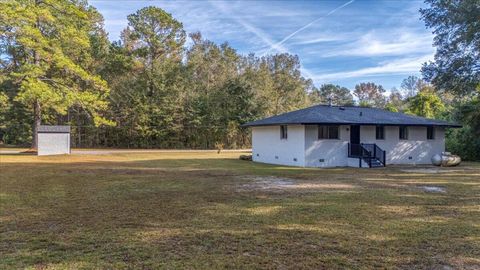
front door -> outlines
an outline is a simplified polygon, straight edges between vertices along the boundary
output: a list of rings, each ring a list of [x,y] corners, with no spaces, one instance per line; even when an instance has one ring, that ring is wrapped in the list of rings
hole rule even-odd
[[[360,126],[358,125],[351,125],[350,128],[350,143],[353,144],[360,144]]]
[[[350,155],[355,156],[359,156],[361,155],[360,140],[360,126],[358,125],[351,125],[350,128]]]

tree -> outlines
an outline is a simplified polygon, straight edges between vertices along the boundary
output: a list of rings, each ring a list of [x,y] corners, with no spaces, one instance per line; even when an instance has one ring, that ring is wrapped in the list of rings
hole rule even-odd
[[[337,105],[343,105],[347,106],[350,105],[354,105],[353,97],[348,88],[337,85],[329,84],[322,84],[319,89],[314,89],[309,95],[309,96],[313,103],[320,103],[327,104],[331,103]]]
[[[428,118],[440,118],[442,114],[445,110],[445,106],[439,96],[437,95],[432,87],[423,87],[419,93],[413,97],[409,98],[408,103],[408,107],[406,112],[412,114]]]
[[[7,119],[6,120],[5,114],[8,110],[10,106],[8,98],[5,94],[0,92],[0,141],[1,143],[3,140],[3,135],[1,131],[5,129],[6,128],[5,124]]]
[[[387,100],[387,102],[385,105],[385,109],[389,111],[396,112],[403,111],[405,103],[404,97],[403,96],[400,91],[399,91],[395,88],[393,88]]]
[[[477,150],[480,149],[480,138],[478,134],[469,126],[467,125],[463,127],[456,129],[451,129],[446,131],[446,137],[445,142],[447,151],[461,155],[462,160],[471,160],[476,161],[480,160],[480,152]]]
[[[146,67],[148,84],[151,95],[156,89],[155,80],[153,74],[156,68],[160,68],[160,65],[164,62],[158,60],[169,60],[176,61],[180,60],[186,37],[182,24],[173,18],[170,14],[159,8],[151,6],[140,9],[135,13],[128,16],[128,27],[124,35],[126,42],[132,48],[132,52],[138,57],[142,59],[142,61]]]
[[[447,149],[452,149],[467,159],[479,159],[479,155],[471,154],[480,152],[480,144],[478,140],[480,133],[480,102],[477,102],[480,98],[480,2],[476,0],[462,0],[442,1],[427,0],[428,7],[420,10],[422,17],[427,27],[431,28],[435,34],[434,43],[436,50],[434,62],[425,63],[421,70],[424,78],[435,86],[437,92],[453,94],[452,109],[449,114],[454,121],[462,121],[463,129],[447,132],[446,145]]]
[[[101,116],[100,112],[108,107],[105,100],[109,90],[105,81],[88,70],[91,59],[91,52],[89,34],[93,27],[91,17],[97,15],[95,10],[82,2],[60,1],[37,1],[6,1],[0,2],[0,21],[1,45],[9,47],[1,50],[10,54],[10,60],[14,60],[15,70],[9,73],[8,78],[15,86],[16,90],[14,100],[28,107],[33,113],[33,129],[32,148],[37,148],[36,131],[42,120],[42,114],[54,112],[60,114],[66,114],[69,108],[77,107],[87,111],[96,125],[112,123]]]
[[[157,7],[145,7],[128,16],[128,26],[122,33],[125,52],[132,57],[134,71],[126,73],[130,80],[124,85],[119,85],[114,94],[120,96],[115,100],[120,103],[128,102],[135,110],[125,111],[136,116],[131,121],[135,132],[143,138],[138,140],[142,147],[169,147],[168,142],[172,142],[177,136],[181,129],[182,101],[181,102],[183,88],[182,81],[182,56],[186,35],[181,23],[173,18],[170,14]],[[119,97],[127,97],[126,101]]]
[[[457,107],[457,118],[463,122],[468,124],[472,129],[476,136],[480,136],[480,85],[479,83],[477,90],[479,94],[471,99],[465,102],[461,102]]]
[[[435,36],[433,45],[437,47],[434,59],[435,61],[423,65],[422,72],[423,76],[440,90],[445,91],[451,91],[460,94],[467,94],[474,93],[477,86],[480,82],[480,2],[477,0],[425,0],[429,7],[421,9],[422,18],[425,22],[426,26],[432,29]]]
[[[285,53],[282,54],[270,55],[262,59],[268,67],[273,79],[273,90],[271,98],[272,98],[274,102],[273,106],[275,115],[304,107],[307,103],[307,95],[305,90],[313,85],[311,80],[307,80],[301,76],[300,67],[300,62],[298,56]]]
[[[403,95],[407,98],[415,96],[425,85],[426,87],[426,82],[419,78],[415,76],[409,76],[402,81],[401,85],[401,89],[402,89],[404,94]]]
[[[44,123],[69,123],[72,127],[72,142],[74,146],[89,147],[103,146],[114,147],[211,148],[218,144],[233,147],[248,147],[250,142],[248,130],[240,128],[241,124],[256,119],[306,107],[311,103],[307,94],[316,90],[311,80],[301,76],[299,57],[288,54],[278,54],[258,57],[253,54],[241,55],[227,43],[218,44],[202,38],[200,33],[190,33],[191,46],[185,47],[186,35],[181,23],[162,9],[154,7],[143,8],[128,16],[128,27],[121,33],[121,40],[111,43],[104,29],[102,16],[83,1],[58,0],[18,1],[9,0],[0,3],[2,10],[0,28],[0,115],[0,134],[6,143],[21,144],[31,140],[31,128],[27,126],[34,115]],[[341,103],[352,101],[347,89],[335,85],[334,89],[324,89]],[[114,123],[114,126],[98,126],[103,123]],[[40,105],[37,111],[32,104]]]
[[[355,86],[354,95],[358,98],[360,106],[366,106],[370,107],[371,106],[379,108],[384,108],[386,100],[384,96],[385,90],[382,85],[377,85],[371,82],[361,83]]]
[[[185,140],[189,142],[192,147],[212,147],[218,143],[220,144],[225,143],[225,135],[228,130],[237,129],[233,123],[227,124],[230,120],[229,106],[225,102],[230,102],[229,97],[229,90],[234,81],[238,87],[239,65],[240,57],[233,48],[226,44],[218,45],[208,40],[203,39],[200,33],[194,33],[189,36],[193,40],[193,44],[187,52],[185,61],[186,65],[185,72],[186,82],[184,104],[186,132],[184,132]],[[227,145],[233,145],[233,142],[226,142]]]
[[[222,122],[227,124],[225,135],[226,135],[225,141],[226,141],[228,147],[235,148],[239,146],[244,146],[243,139],[249,134],[239,126],[255,119],[258,113],[257,105],[254,99],[253,91],[249,82],[240,77],[240,78],[227,82],[225,86],[226,94],[222,103],[224,112]]]

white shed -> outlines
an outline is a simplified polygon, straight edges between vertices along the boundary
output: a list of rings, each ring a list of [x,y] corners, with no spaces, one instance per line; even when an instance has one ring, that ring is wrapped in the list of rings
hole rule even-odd
[[[39,156],[48,155],[53,155],[70,154],[70,126],[54,126],[40,125],[37,130],[38,146],[38,152],[37,152]]]

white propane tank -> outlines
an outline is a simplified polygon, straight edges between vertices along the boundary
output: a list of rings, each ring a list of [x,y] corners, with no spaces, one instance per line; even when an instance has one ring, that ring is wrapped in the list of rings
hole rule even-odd
[[[438,166],[442,166],[447,167],[460,165],[461,159],[458,155],[453,155],[449,152],[442,152],[442,154],[441,155],[437,154],[433,156],[432,156],[431,160],[433,165]]]

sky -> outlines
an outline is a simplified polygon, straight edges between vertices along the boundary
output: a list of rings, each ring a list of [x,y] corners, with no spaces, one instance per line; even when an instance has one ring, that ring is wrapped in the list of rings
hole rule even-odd
[[[120,32],[128,25],[126,17],[144,6],[156,6],[162,8],[182,23],[187,33],[200,31],[203,37],[218,43],[227,42],[241,54],[254,53],[259,56],[285,52],[298,55],[301,63],[303,76],[312,79],[317,87],[325,83],[333,83],[353,89],[357,83],[369,81],[381,84],[389,91],[393,86],[399,88],[402,80],[410,75],[420,76],[419,71],[423,62],[432,60],[435,49],[432,45],[433,35],[420,19],[419,9],[424,6],[423,1],[407,0],[389,0],[385,1],[365,0],[318,1],[252,1],[223,1],[219,0],[205,1],[128,1],[97,0],[89,2],[102,13],[105,19],[105,26],[111,40],[119,40]]]

